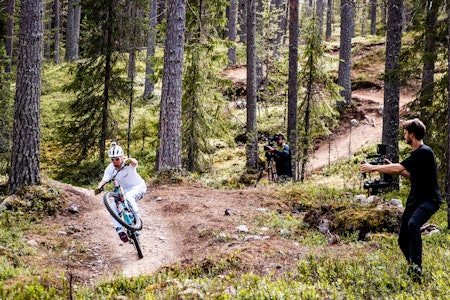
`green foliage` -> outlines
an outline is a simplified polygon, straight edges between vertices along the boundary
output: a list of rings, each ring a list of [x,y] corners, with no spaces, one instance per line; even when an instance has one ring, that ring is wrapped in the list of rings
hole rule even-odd
[[[22,212],[4,211],[0,222],[0,252],[2,259],[0,265],[1,272],[0,273],[0,282],[9,278],[15,278],[25,274],[30,274],[26,269],[26,264],[23,258],[29,255],[34,254],[32,250],[25,244],[23,235],[25,230],[29,229],[29,221],[31,218],[24,216]]]
[[[34,213],[30,213],[28,206],[25,210],[11,211],[3,211],[0,220],[0,298],[5,299],[63,299],[58,297],[55,288],[47,286],[49,281],[42,269],[36,270],[30,262],[36,255],[36,253],[25,241],[25,234],[37,224],[36,219],[31,215],[38,215],[45,211],[36,207]],[[51,197],[47,193],[54,193],[50,190],[46,191],[40,189],[32,194],[44,198]],[[29,191],[23,195],[24,201],[31,195]],[[46,200],[34,199],[38,202],[48,201]]]
[[[149,299],[278,299],[388,299],[442,299],[450,291],[447,283],[449,278],[447,268],[449,260],[445,254],[450,242],[445,234],[436,234],[429,237],[424,237],[425,251],[429,254],[424,261],[424,267],[427,271],[421,286],[416,284],[406,275],[406,262],[401,259],[393,259],[401,256],[394,235],[374,235],[366,245],[353,245],[350,249],[347,244],[342,250],[336,248],[305,255],[299,259],[297,266],[292,272],[277,277],[272,274],[260,275],[250,272],[245,272],[244,254],[237,252],[225,257],[211,257],[194,264],[186,264],[163,269],[151,276],[141,276],[130,279],[122,277],[99,285],[94,289],[82,289],[77,294],[77,299],[104,299],[126,295],[132,299],[144,298]]]
[[[240,182],[240,175],[243,171],[245,164],[245,149],[242,145],[241,147],[234,149],[227,148],[217,149],[212,156],[212,165],[209,172],[197,177],[199,181],[201,181],[210,186],[218,188],[238,188],[243,186]]]
[[[131,85],[125,77],[125,64],[122,52],[129,51],[130,39],[132,45],[138,45],[140,36],[125,34],[137,30],[135,19],[128,16],[127,4],[136,7],[143,5],[143,1],[136,1],[132,3],[116,1],[93,1],[87,0],[83,2],[84,24],[85,30],[81,43],[84,50],[84,59],[78,62],[73,68],[74,80],[66,86],[66,90],[74,92],[77,99],[64,108],[67,113],[66,118],[61,120],[61,130],[60,135],[66,145],[66,156],[79,160],[92,154],[95,150],[100,150],[99,157],[103,158],[106,139],[116,139],[117,122],[111,109],[112,104],[122,101],[126,104],[129,99]]]
[[[287,238],[296,239],[302,238],[302,244],[308,244],[305,241],[305,237],[308,233],[309,225],[303,222],[303,216],[297,213],[289,213],[281,214],[275,211],[270,211],[263,214],[255,220],[258,227],[265,227],[269,229],[274,231],[281,236]]]
[[[103,163],[96,159],[91,158],[91,159],[67,161],[63,163],[60,167],[54,170],[54,179],[65,183],[74,184],[82,186],[90,186],[96,182],[100,181],[103,175],[103,171],[105,167]]]
[[[19,283],[11,287],[6,286],[0,283],[0,298],[5,299],[12,299],[16,300],[23,299],[31,300],[32,299],[51,300],[64,299],[64,298],[58,295],[55,289],[46,285],[44,280],[37,280],[37,279],[30,283]]]
[[[38,217],[43,214],[50,215],[54,215],[61,209],[62,203],[60,197],[60,190],[44,182],[40,185],[28,186],[23,186],[14,194],[4,199],[0,212],[4,210],[9,210],[22,213],[27,212],[32,217]]]
[[[77,63],[73,70],[75,74],[73,82],[66,86],[66,91],[74,91],[77,99],[65,106],[61,106],[61,112],[65,110],[66,114],[61,114],[62,117],[60,129],[60,135],[66,145],[66,155],[74,159],[79,159],[87,157],[98,144],[102,134],[110,138],[114,137],[113,133],[117,127],[116,122],[111,111],[108,108],[111,103],[120,100],[125,101],[129,93],[129,85],[125,79],[120,75],[124,73],[124,69],[116,68],[112,70],[109,78],[105,79],[106,56],[102,56],[95,59],[88,59]],[[110,64],[116,65],[119,57],[115,56]],[[106,132],[103,132],[102,122],[107,122]],[[106,121],[103,115],[107,114]]]
[[[12,142],[12,132],[14,111],[13,96],[10,86],[11,84],[9,76],[4,70],[8,62],[8,57],[6,56],[6,52],[2,41],[0,44],[0,108],[1,106],[0,115],[0,177],[6,174],[9,168],[10,154]]]
[[[201,6],[192,5],[187,17],[187,27],[191,33],[188,37],[185,49],[187,58],[183,81],[182,125],[182,132],[183,144],[182,149],[183,155],[182,159],[184,167],[190,172],[205,172],[210,166],[208,155],[213,153],[213,146],[210,139],[226,137],[226,123],[223,118],[222,111],[224,104],[218,86],[224,85],[224,80],[217,76],[220,70],[219,66],[224,64],[227,58],[224,54],[214,50],[219,46],[215,32],[225,25],[225,18],[218,18],[217,11],[220,3],[224,8],[227,2],[223,1],[209,5],[204,1]],[[201,58],[204,57],[211,57],[207,60]]]
[[[267,113],[269,109],[269,105],[278,104],[284,106],[287,98],[285,85],[288,79],[288,62],[287,57],[284,52],[283,55],[278,60],[270,61],[271,65],[267,67],[267,79],[265,79],[266,86],[259,94],[260,99],[263,110]]]
[[[325,56],[325,48],[322,39],[317,30],[315,19],[312,18],[307,21],[302,33],[305,40],[305,45],[300,56],[299,87],[303,88],[304,94],[301,95],[301,99],[298,109],[298,115],[299,123],[297,144],[302,145],[301,156],[302,174],[299,178],[304,179],[305,165],[308,160],[307,153],[312,147],[312,143],[314,139],[322,135],[328,136],[336,123],[336,103],[343,99],[339,94],[341,89],[332,79],[327,71],[327,59]]]
[[[438,175],[439,183],[442,192],[448,187],[447,169],[449,168],[448,163],[448,158],[449,154],[448,147],[448,133],[446,129],[449,121],[448,110],[448,73],[446,72],[445,74],[437,76],[438,78],[434,88],[432,107],[427,108],[430,114],[428,120],[421,120],[426,124],[427,132],[423,141],[432,148],[435,154],[438,167]],[[441,61],[437,64],[444,64],[443,57],[441,57]]]
[[[361,211],[353,202],[354,193],[363,193],[358,167],[366,152],[375,153],[373,146],[347,160],[329,166],[313,175],[302,184],[274,185],[263,181],[258,184],[270,186],[282,212],[268,211],[251,221],[298,245],[298,253],[290,253],[292,266],[298,261],[295,271],[278,274],[256,274],[245,265],[246,251],[231,251],[227,254],[164,268],[151,275],[131,278],[119,277],[92,287],[81,285],[74,295],[76,299],[108,299],[126,297],[133,299],[358,299],[444,299],[450,292],[448,285],[450,261],[446,206],[430,219],[443,232],[424,237],[424,268],[426,273],[423,286],[417,286],[405,275],[406,265],[398,248],[395,234],[370,234],[367,241],[359,242],[358,232],[343,234],[340,246],[329,248],[327,238],[304,221],[302,213],[318,205],[352,210],[359,220],[378,219]],[[65,182],[90,185],[100,179],[104,165],[93,158],[99,137],[100,111],[93,111],[102,107],[102,68],[104,61],[101,45],[105,36],[100,30],[104,25],[83,24],[90,29],[80,42],[87,58],[71,68],[72,74],[66,74],[64,67],[44,67],[42,118],[43,161],[45,170]],[[223,5],[228,1],[203,1],[207,15],[201,15],[196,3],[190,2],[189,19],[190,29],[200,20],[208,20],[201,29],[207,33],[198,40],[193,30],[188,31],[187,61],[184,82],[185,100],[196,99],[192,112],[199,113],[198,122],[183,122],[186,126],[194,124],[203,130],[195,132],[205,141],[196,141],[204,159],[197,172],[189,175],[183,172],[158,174],[155,182],[174,183],[193,178],[218,188],[242,188],[245,149],[227,140],[227,136],[214,132],[218,127],[216,120],[222,117],[220,88],[224,84],[216,78],[225,60],[225,48],[214,33],[216,29],[221,32],[225,21]],[[49,279],[29,264],[34,250],[23,240],[29,228],[39,228],[40,214],[53,214],[61,209],[59,191],[48,187],[27,187],[19,192],[20,198],[11,199],[0,219],[0,299],[67,299],[67,293],[53,287]],[[271,60],[269,48],[261,47],[267,59],[269,82],[260,97],[266,100],[258,114],[259,133],[262,143],[265,136],[284,131],[286,115],[284,86],[287,75],[285,52],[279,59]],[[310,33],[303,55],[302,73],[316,76],[314,91],[317,102],[312,115],[312,137],[326,136],[332,128],[333,108],[337,93],[326,89],[331,79],[307,70],[320,70],[333,75],[329,62],[307,59],[323,54]],[[140,160],[140,173],[145,177],[151,176],[157,142],[158,101],[156,97],[145,102],[138,99],[132,134],[132,155]],[[111,120],[108,134],[125,140],[126,101],[129,95],[128,83],[125,79],[125,59],[119,51],[113,54],[113,96],[108,106],[110,117],[115,116],[117,121]],[[435,151],[442,175],[447,154],[445,131],[442,124],[446,124],[446,77],[440,75],[432,110],[434,119],[427,123],[430,144]],[[108,1],[84,1],[91,6],[86,12],[85,22],[106,20],[104,6]],[[403,75],[416,78],[420,77],[419,51],[411,49],[408,64],[404,64]],[[228,115],[231,126],[228,137],[244,131],[245,113],[243,109]],[[0,99],[3,108],[12,108],[12,97],[9,85],[0,67]],[[260,16],[264,28],[261,45],[274,36],[276,29],[267,23],[272,12],[265,7]],[[366,55],[354,65],[359,68],[369,67],[371,61],[380,59],[384,54],[381,49]],[[406,198],[407,188],[405,183],[400,191],[386,194],[386,198]],[[245,63],[245,48],[240,42],[237,46],[238,60]],[[156,59],[155,79],[160,78],[162,62],[160,55]],[[65,83],[77,98],[60,92],[60,86]],[[4,109],[2,120],[8,119],[11,127],[12,110]],[[124,15],[116,17],[117,25],[126,30]],[[441,55],[437,70],[443,70],[445,58]],[[202,238],[216,238],[214,234],[203,232]],[[403,147],[400,157],[407,155],[409,148]],[[347,211],[339,220],[347,220],[351,214]],[[144,72],[143,64],[138,64],[138,72]],[[252,177],[247,176],[247,184],[253,184]],[[0,164],[9,160],[0,155]],[[1,129],[0,136],[10,131]],[[126,35],[116,27],[118,35]],[[362,45],[356,52],[365,52]],[[114,2],[121,9],[122,2]],[[119,46],[124,40],[117,38]]]
[[[200,57],[207,54],[209,51],[198,44],[188,51],[191,58],[185,73],[183,93],[183,159],[185,167],[190,171],[197,172],[204,172],[209,166],[207,154],[212,153],[213,147],[210,142],[212,138],[219,138],[225,136],[225,123],[222,117],[222,107],[224,107],[221,95],[214,89],[220,81],[216,75],[210,72],[211,68]]]

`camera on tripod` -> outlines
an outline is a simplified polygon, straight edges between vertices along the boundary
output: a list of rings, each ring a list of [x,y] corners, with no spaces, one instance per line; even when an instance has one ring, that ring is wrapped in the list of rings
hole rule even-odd
[[[269,147],[273,147],[278,140],[279,139],[279,135],[277,133],[276,135],[270,136],[269,136],[267,140],[268,140],[268,145],[264,145],[264,151],[268,151],[269,149]]]
[[[363,188],[367,190],[369,195],[376,195],[380,193],[384,192],[390,189],[392,185],[393,181],[392,175],[383,173],[380,172],[380,179],[368,180],[363,183]],[[377,144],[377,153],[372,155],[368,155],[366,159],[373,159],[367,162],[370,164],[375,165],[380,165],[385,164],[386,154],[386,144]],[[364,172],[362,177],[366,178],[366,174]]]

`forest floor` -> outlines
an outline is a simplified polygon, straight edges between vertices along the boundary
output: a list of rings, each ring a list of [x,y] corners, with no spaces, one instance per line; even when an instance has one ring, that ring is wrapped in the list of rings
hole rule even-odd
[[[238,190],[219,190],[207,187],[199,183],[185,182],[172,185],[149,185],[147,194],[139,203],[144,226],[140,236],[144,257],[139,260],[133,245],[122,243],[112,226],[110,217],[102,202],[102,194],[95,196],[93,191],[60,183],[66,203],[78,205],[78,213],[66,211],[55,217],[45,219],[45,223],[53,228],[52,232],[30,234],[26,237],[39,251],[40,258],[32,263],[53,267],[58,271],[71,275],[75,282],[82,284],[94,284],[118,274],[133,276],[151,273],[162,267],[175,263],[187,264],[206,260],[212,255],[219,255],[232,252],[238,248],[245,258],[241,265],[247,270],[259,274],[283,272],[296,265],[295,261],[314,251],[321,251],[316,248],[309,249],[285,239],[279,238],[277,234],[254,227],[254,219],[265,210],[281,208],[271,187],[266,185]],[[382,116],[380,109],[383,104],[383,89],[367,89],[354,91],[352,96],[359,105],[353,115],[348,116],[348,122],[342,122],[340,128],[335,132],[330,140],[323,141],[317,148],[311,161],[311,169],[319,169],[331,162],[347,157],[361,147],[381,140]],[[332,245],[334,252],[340,255],[351,255],[351,250],[344,245]],[[215,239],[220,231],[234,237],[231,242],[219,242]],[[412,100],[413,94],[405,89],[401,96],[401,106]],[[53,245],[65,245],[67,251],[59,252],[52,251]],[[239,225],[246,225],[249,229],[248,233],[237,230]],[[237,68],[232,76],[241,76],[245,69]],[[358,121],[356,126],[350,127],[351,118]]]

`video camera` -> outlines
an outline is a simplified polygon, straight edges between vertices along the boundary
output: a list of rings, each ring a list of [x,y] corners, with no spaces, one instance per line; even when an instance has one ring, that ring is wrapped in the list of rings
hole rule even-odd
[[[264,151],[268,151],[269,149],[269,147],[273,147],[278,140],[279,139],[279,135],[277,133],[276,135],[270,136],[269,136],[267,140],[268,140],[268,145],[264,145]]]
[[[380,179],[368,180],[363,183],[363,188],[368,190],[368,194],[372,195],[376,195],[383,192],[388,190],[392,186],[393,180],[392,175],[383,173],[380,172]],[[377,144],[377,154],[369,155],[366,157],[369,159],[374,159],[367,163],[374,165],[380,165],[385,164],[386,154],[386,144]],[[364,172],[362,177],[366,178],[366,174]]]

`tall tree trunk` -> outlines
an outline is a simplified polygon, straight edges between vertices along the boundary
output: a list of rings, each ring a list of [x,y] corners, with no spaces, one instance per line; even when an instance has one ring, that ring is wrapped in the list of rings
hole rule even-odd
[[[78,47],[79,34],[81,9],[79,5],[79,0],[69,0],[68,3],[67,24],[66,29],[66,44],[65,61],[70,61],[68,62],[77,61],[79,52]]]
[[[8,74],[9,73],[11,72],[12,64],[13,45],[14,25],[14,21],[15,1],[13,0],[9,0],[8,3],[8,13],[7,30],[5,42],[6,53],[8,57],[8,62],[6,65],[5,70]]]
[[[388,0],[380,0],[382,1],[381,8],[382,13],[381,20],[382,18],[381,22],[383,26],[383,30],[386,30],[387,22],[387,16],[388,4]]]
[[[128,119],[127,138],[127,156],[130,156],[130,151],[131,137],[133,114],[134,87],[136,75],[136,52],[139,30],[137,24],[140,20],[142,21],[141,15],[139,10],[132,1],[128,2],[129,10],[129,17],[132,22],[131,34],[127,36],[128,42],[128,53],[129,57],[128,62],[128,77],[130,86],[129,105]]]
[[[199,150],[200,147],[199,142],[200,137],[197,134],[198,121],[201,118],[200,113],[201,109],[199,85],[197,84],[193,84],[186,88],[190,91],[183,90],[185,96],[182,101],[185,102],[184,107],[189,107],[183,111],[183,123],[185,120],[188,126],[183,128],[183,134],[188,136],[187,141],[184,146],[187,150],[187,157],[183,159],[183,163],[189,172],[200,172],[200,167],[198,163],[200,151]],[[202,0],[200,0],[197,7],[198,20],[193,27],[186,29],[191,32],[192,36],[186,51],[185,51],[189,61],[185,74],[185,82],[187,78],[193,82],[200,82],[202,81],[200,69],[201,46],[203,26],[202,21],[203,9]]]
[[[147,41],[146,67],[146,73],[144,89],[144,97],[147,98],[153,93],[154,89],[154,85],[152,77],[153,73],[154,75],[154,70],[153,70],[156,45],[156,35],[157,13],[157,0],[150,0],[149,17],[149,27]]]
[[[428,110],[432,106],[434,90],[434,74],[435,62],[437,57],[436,50],[436,43],[438,39],[437,34],[437,24],[438,14],[441,2],[441,0],[427,0],[425,9],[427,13],[426,16],[424,33],[425,35],[424,46],[423,63],[422,80],[419,101],[422,108],[421,111],[421,120],[427,124],[429,124],[430,114]]]
[[[252,170],[257,170],[258,166],[258,147],[257,124],[256,106],[257,104],[257,85],[256,47],[256,0],[250,0],[247,5],[247,81],[247,121],[246,130],[247,138],[246,161],[246,168]]]
[[[384,86],[385,86],[384,95],[384,110],[383,119],[382,142],[387,145],[387,157],[394,162],[398,162],[399,158],[398,147],[399,123],[399,108],[400,88],[399,65],[398,59],[401,47],[402,29],[402,10],[403,0],[388,0],[388,16],[387,25],[386,48],[385,75]],[[398,187],[398,177],[397,180]]]
[[[54,45],[53,60],[55,64],[60,64],[60,48],[59,50],[60,44],[60,0],[54,0],[54,22],[55,26],[54,30]]]
[[[238,24],[239,24],[237,33],[239,37],[239,41],[245,43],[247,38],[247,14],[248,8],[247,10],[248,2],[250,0],[237,0],[239,1],[238,12]]]
[[[52,34],[51,36],[52,29],[52,14],[53,8],[50,4],[49,2],[47,5],[47,1],[43,1],[44,5],[44,58],[46,59],[50,59],[51,57]]]
[[[78,60],[79,56],[79,42],[80,36],[81,16],[81,0],[77,0],[75,1],[74,22],[74,28],[73,26],[74,31],[74,35],[73,56],[73,61],[74,61]]]
[[[104,78],[103,101],[102,120],[102,124],[101,137],[99,143],[99,157],[101,162],[105,161],[106,143],[107,136],[108,130],[108,115],[110,96],[110,84],[112,77],[112,65],[113,43],[113,30],[111,26],[107,26],[105,34],[106,35],[105,67]],[[112,24],[110,21],[114,19],[113,4],[112,2],[108,4],[107,23]]]
[[[160,24],[164,21],[163,20],[167,17],[166,13],[167,14],[166,4],[167,0],[154,0],[157,1],[157,23]]]
[[[68,0],[68,6],[67,13],[65,41],[66,46],[65,51],[65,61],[73,61],[73,57],[74,37],[74,19],[75,11],[74,2],[77,0]]]
[[[332,16],[333,0],[327,0],[327,9],[326,28],[326,40],[328,40],[331,38],[332,34]]]
[[[406,1],[403,5],[403,30],[404,32],[408,32],[410,29],[412,22],[413,17],[416,11],[416,9],[415,7],[413,8],[414,5],[407,2]]]
[[[275,58],[279,58],[280,54],[280,50],[279,52],[280,46],[281,48],[284,43],[284,39],[282,38],[286,35],[287,27],[287,13],[288,9],[287,4],[287,0],[274,0],[274,4],[277,11],[283,12],[281,14],[277,15],[277,20],[274,22],[277,24],[278,28],[276,35],[275,43],[274,48],[274,54],[273,54]]]
[[[304,128],[303,149],[301,166],[301,170],[300,181],[303,182],[305,178],[306,169],[306,165],[308,160],[308,155],[310,140],[310,123],[311,107],[313,99],[313,85],[314,77],[313,79],[314,60],[311,56],[310,61],[311,65],[309,66],[310,70],[309,75],[307,81],[307,90],[306,95],[305,106],[304,123],[303,121]]]
[[[340,94],[345,100],[344,105],[350,105],[351,101],[351,93],[352,95],[351,86],[351,41],[353,36],[354,30],[354,2],[351,0],[341,0],[341,25],[340,46],[339,57],[338,80],[338,84],[343,88]],[[343,109],[343,106],[341,102],[339,109]]]
[[[228,23],[228,38],[230,42],[234,43],[236,40],[236,33],[237,11],[237,0],[230,0],[229,12]],[[236,46],[234,45],[228,49],[228,63],[232,65],[236,65]]]
[[[263,11],[263,5],[262,0],[256,0],[256,10],[255,15],[256,13],[255,34],[255,41],[256,73],[256,96],[258,101],[259,96],[258,94],[261,89],[263,82],[264,77],[263,72],[263,59],[261,53],[262,53],[261,49],[261,45],[256,43],[257,36],[262,38],[263,34],[263,22],[262,17],[257,17],[262,15]]]
[[[15,194],[19,188],[24,185],[40,185],[40,179],[40,106],[41,80],[41,74],[43,55],[43,4],[41,0],[21,0],[19,28],[19,44],[16,83],[15,104],[13,134],[13,143],[11,157],[11,165],[8,184],[8,191]]]
[[[186,11],[185,0],[172,0],[168,2],[167,10],[168,11],[164,59],[164,71],[162,85],[160,115],[159,142],[160,141],[156,170],[160,171],[171,170],[181,170],[181,149],[182,145],[181,128],[182,83],[183,59],[185,35],[185,27]]]
[[[376,30],[377,12],[377,0],[370,0],[370,8],[371,6],[370,13],[370,34],[372,35],[376,35]]]
[[[366,19],[366,0],[362,0],[362,7],[359,9],[361,9],[360,18],[361,36],[364,37],[366,33],[365,31]]]
[[[318,33],[322,38],[323,35],[323,23],[324,5],[324,0],[316,0],[316,13]]]
[[[447,228],[450,229],[450,171],[450,93],[447,93],[447,152],[446,150],[447,160],[446,181],[445,191],[447,207]],[[450,37],[450,2],[447,1],[447,8],[446,6],[447,14],[447,33]],[[450,71],[450,39],[447,39],[447,67]],[[450,76],[447,74],[447,91],[450,91]]]
[[[298,132],[297,128],[298,110],[298,47],[299,31],[298,27],[299,17],[299,0],[289,0],[289,59],[288,90],[288,120],[287,124],[288,142],[291,148],[292,170],[293,178],[296,182],[298,179],[297,165],[298,157],[298,149],[297,144]]]

